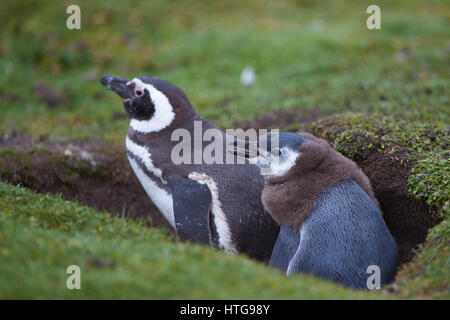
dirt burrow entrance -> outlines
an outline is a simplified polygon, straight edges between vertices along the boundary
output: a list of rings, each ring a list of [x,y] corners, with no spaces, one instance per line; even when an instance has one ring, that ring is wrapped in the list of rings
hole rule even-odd
[[[84,205],[100,210],[106,210],[114,214],[135,218],[151,219],[151,226],[163,226],[172,233],[172,229],[146,194],[133,172],[126,157],[125,147],[121,145],[108,145],[99,141],[90,141],[82,143],[60,143],[48,141],[34,141],[30,137],[14,133],[0,137],[0,179],[13,184],[18,184],[41,193],[61,193],[63,198],[70,200],[76,199]]]

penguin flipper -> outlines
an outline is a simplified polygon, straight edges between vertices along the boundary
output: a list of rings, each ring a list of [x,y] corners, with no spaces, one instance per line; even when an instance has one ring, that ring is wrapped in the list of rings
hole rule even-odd
[[[212,196],[210,191],[206,184],[201,184],[196,181],[175,176],[171,176],[167,178],[168,184],[172,192],[174,216],[176,229],[179,235],[182,240],[188,240],[210,245],[210,237],[209,218],[212,201]]]
[[[278,268],[286,272],[290,263],[296,252],[299,244],[300,238],[299,233],[292,229],[286,226],[280,226],[280,231],[270,259],[269,266]]]

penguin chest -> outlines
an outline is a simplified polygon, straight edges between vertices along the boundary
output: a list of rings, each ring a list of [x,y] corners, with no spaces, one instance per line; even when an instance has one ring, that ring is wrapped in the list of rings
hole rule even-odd
[[[166,187],[167,183],[162,177],[162,171],[153,164],[151,154],[147,148],[147,147],[137,144],[127,137],[126,140],[127,155],[131,166],[138,179],[149,197],[170,224],[175,230],[175,223],[173,207],[173,199],[168,187]]]

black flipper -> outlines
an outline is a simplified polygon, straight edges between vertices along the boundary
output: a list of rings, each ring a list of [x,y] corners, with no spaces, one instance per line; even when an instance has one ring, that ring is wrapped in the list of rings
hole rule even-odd
[[[297,250],[299,244],[300,238],[299,233],[285,226],[281,226],[279,234],[275,245],[273,250],[269,265],[280,269],[286,272],[290,262],[294,256]]]
[[[175,176],[170,176],[167,180],[172,192],[175,224],[178,233],[181,239],[210,245],[210,228],[209,223],[212,198],[209,188],[205,184],[201,184],[196,181]]]

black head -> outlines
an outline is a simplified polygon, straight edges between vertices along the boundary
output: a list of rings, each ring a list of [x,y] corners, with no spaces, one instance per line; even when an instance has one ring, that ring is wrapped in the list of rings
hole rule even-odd
[[[154,118],[155,121],[168,121],[168,114],[174,114],[183,109],[192,110],[192,109],[186,96],[182,90],[171,83],[165,80],[149,76],[143,76],[132,79],[127,79],[112,75],[104,75],[99,82],[109,89],[115,92],[123,99],[125,111],[127,115],[130,119],[143,120],[150,120]]]
[[[282,155],[283,150],[287,150],[297,152],[299,148],[304,142],[309,141],[305,137],[293,132],[279,132],[281,133],[267,135],[267,145],[265,151],[272,154],[277,155]],[[260,151],[263,145],[260,142],[258,145]]]

